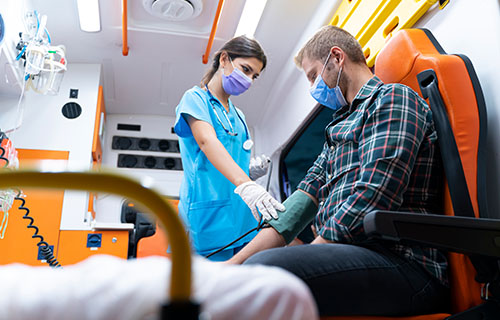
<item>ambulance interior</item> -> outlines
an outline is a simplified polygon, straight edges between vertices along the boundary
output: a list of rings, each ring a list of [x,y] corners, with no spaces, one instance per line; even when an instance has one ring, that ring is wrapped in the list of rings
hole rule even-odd
[[[500,69],[500,2],[493,0],[472,1],[358,0],[145,0],[141,1],[111,0],[44,1],[40,0],[3,0],[0,5],[0,129],[2,133],[2,159],[7,158],[4,172],[0,174],[1,189],[16,191],[1,194],[4,213],[0,215],[0,265],[20,263],[32,266],[69,266],[95,255],[106,254],[125,259],[138,259],[155,255],[168,256],[188,264],[176,266],[180,285],[188,287],[170,293],[189,300],[189,247],[187,243],[173,244],[172,236],[186,242],[179,220],[174,219],[183,172],[177,136],[173,130],[175,108],[185,91],[199,83],[216,50],[235,35],[244,34],[256,37],[269,57],[267,67],[245,96],[230,98],[245,114],[254,144],[251,155],[267,154],[272,160],[268,174],[257,181],[279,200],[284,201],[295,188],[324,145],[324,127],[331,121],[331,111],[317,103],[309,93],[310,84],[293,62],[294,55],[315,31],[327,24],[339,26],[352,33],[361,43],[369,66],[384,81],[405,83],[427,98],[432,108],[437,98],[423,88],[430,77],[417,82],[417,74],[430,68],[436,72],[446,117],[457,148],[447,153],[447,161],[460,158],[462,164],[447,171],[448,187],[443,192],[443,219],[407,221],[388,212],[371,216],[372,236],[385,239],[413,241],[434,245],[449,251],[452,276],[450,309],[446,313],[403,317],[390,319],[494,319],[500,308],[492,290],[500,284],[500,196],[500,98],[498,73]],[[463,73],[433,61],[435,55],[462,55],[469,85],[462,84]],[[381,317],[322,317],[322,319],[386,319]],[[17,169],[8,151],[15,147],[19,164]],[[470,196],[458,201],[456,187]],[[133,194],[142,185],[155,191]],[[86,16],[97,14],[98,21],[87,22]],[[27,225],[35,226],[43,239],[33,237],[34,228]],[[14,176],[29,168],[33,175]],[[85,177],[75,173],[89,171],[96,175]],[[67,176],[57,178],[54,172],[67,172]],[[252,7],[257,16],[247,16]],[[105,176],[108,168],[116,175]],[[246,19],[250,29],[242,29]],[[164,199],[171,207],[161,204]]]

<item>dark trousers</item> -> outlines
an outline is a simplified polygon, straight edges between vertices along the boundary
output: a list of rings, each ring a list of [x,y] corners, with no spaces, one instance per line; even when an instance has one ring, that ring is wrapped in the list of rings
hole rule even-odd
[[[343,315],[372,315],[397,316],[427,314],[437,312],[446,312],[448,308],[448,302],[449,290],[418,264],[410,262],[378,244],[365,247],[342,244],[315,244],[278,248],[263,251],[248,259],[244,264],[261,264],[275,266],[286,269],[300,278],[309,286],[314,296],[319,309],[320,315],[326,316]]]

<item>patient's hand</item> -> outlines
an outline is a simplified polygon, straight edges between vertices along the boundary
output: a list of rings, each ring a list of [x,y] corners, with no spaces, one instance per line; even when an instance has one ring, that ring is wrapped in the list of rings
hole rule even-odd
[[[315,238],[316,238],[318,237],[315,226],[314,224],[311,224],[311,230]]]
[[[333,243],[333,242],[324,238],[320,236],[318,236],[310,243],[313,244],[318,244]]]
[[[288,246],[290,247],[291,246],[303,245],[304,243],[303,241],[296,237],[294,240],[287,245]]]

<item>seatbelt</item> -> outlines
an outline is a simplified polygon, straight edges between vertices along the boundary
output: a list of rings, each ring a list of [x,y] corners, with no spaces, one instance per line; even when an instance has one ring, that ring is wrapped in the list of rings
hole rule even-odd
[[[429,98],[429,101],[438,137],[438,142],[440,147],[442,160],[446,178],[448,182],[453,209],[456,216],[475,217],[460,156],[455,139],[440,92],[439,91],[437,77],[434,70],[430,69],[419,73],[417,77],[422,94],[425,99]]]
[[[430,69],[421,72],[416,76],[424,99],[429,99],[430,104],[437,133],[441,154],[444,169],[449,188],[453,208],[455,216],[460,216],[476,218],[474,212],[464,173],[463,168],[453,132],[447,115],[446,108],[439,90],[437,77],[434,70]],[[486,288],[496,297],[500,297],[500,282],[499,267],[497,259],[478,256],[469,256],[470,260],[477,272],[476,281],[483,284],[486,284]]]

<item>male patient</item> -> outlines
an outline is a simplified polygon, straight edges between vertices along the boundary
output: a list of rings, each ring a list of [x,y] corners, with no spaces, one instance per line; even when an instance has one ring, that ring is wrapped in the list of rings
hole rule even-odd
[[[437,213],[442,175],[435,128],[429,107],[412,89],[400,84],[384,84],[368,69],[360,44],[347,32],[332,25],[321,28],[304,46],[295,57],[296,65],[304,71],[311,85],[310,92],[319,103],[336,111],[332,121],[327,127],[324,148],[294,193],[284,203],[287,209],[277,219],[268,222],[273,227],[264,229],[241,251],[227,263],[263,264],[281,267],[293,273],[306,282],[315,297],[321,315],[404,315],[432,313],[446,308],[447,290],[447,261],[445,255],[435,249],[416,246],[406,246],[378,241],[368,241],[363,229],[363,217],[373,210],[398,210],[422,213]],[[313,218],[317,236],[311,244],[278,248],[287,245]]]

